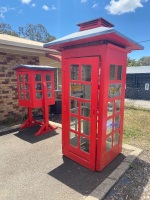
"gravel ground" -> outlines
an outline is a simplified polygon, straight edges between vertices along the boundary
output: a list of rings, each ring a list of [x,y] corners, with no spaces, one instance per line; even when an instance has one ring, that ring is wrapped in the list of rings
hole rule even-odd
[[[105,200],[150,200],[150,152],[145,150],[131,165],[130,167],[116,184],[106,196],[104,199]]]

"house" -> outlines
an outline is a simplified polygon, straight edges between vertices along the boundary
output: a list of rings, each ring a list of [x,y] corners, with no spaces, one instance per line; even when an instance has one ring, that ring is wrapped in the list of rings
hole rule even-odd
[[[16,116],[20,116],[20,114],[23,118],[24,112],[24,108],[18,106],[17,88],[16,79],[16,73],[13,69],[14,66],[21,64],[44,65],[53,66],[58,68],[58,69],[55,75],[55,89],[58,89],[58,86],[61,85],[61,57],[59,52],[55,50],[51,49],[43,48],[43,43],[29,40],[27,39],[21,38],[0,33],[0,122],[7,119],[8,118],[12,118]]]
[[[126,85],[126,98],[132,99],[149,100],[150,100],[150,66],[140,66],[136,67],[127,67]]]

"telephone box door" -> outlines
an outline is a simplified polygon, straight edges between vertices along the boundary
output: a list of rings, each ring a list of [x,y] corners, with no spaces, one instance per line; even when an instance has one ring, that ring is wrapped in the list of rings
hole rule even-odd
[[[92,170],[95,170],[96,148],[97,121],[97,110],[98,88],[99,64],[99,57],[86,57],[82,58],[78,58],[66,59],[64,64],[63,79],[63,118],[63,131],[62,129],[63,135],[62,139],[63,141],[63,154],[68,157],[85,166]]]

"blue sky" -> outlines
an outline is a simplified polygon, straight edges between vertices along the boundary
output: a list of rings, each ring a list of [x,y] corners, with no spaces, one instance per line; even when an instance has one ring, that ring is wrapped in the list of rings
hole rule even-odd
[[[79,26],[76,26],[77,23],[86,21],[101,17],[102,17],[109,21],[115,25],[115,29],[132,39],[144,46],[144,50],[139,51],[135,51],[127,55],[131,58],[137,60],[144,56],[150,56],[150,0],[0,0],[0,23],[7,23],[11,25],[14,30],[18,30],[18,26],[26,26],[27,23],[36,24],[40,23],[44,25],[49,33],[57,38],[70,34],[79,30]],[[142,41],[148,41],[146,42],[140,42]]]

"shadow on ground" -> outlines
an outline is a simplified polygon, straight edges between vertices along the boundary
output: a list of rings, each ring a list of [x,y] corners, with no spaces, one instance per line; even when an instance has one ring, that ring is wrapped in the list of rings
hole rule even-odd
[[[44,135],[35,136],[35,133],[39,130],[40,126],[38,125],[39,126],[35,126],[20,130],[19,132],[14,135],[21,139],[33,144],[34,143],[36,143],[41,141],[52,137],[57,135],[58,133],[57,129],[53,131],[46,133],[42,134]]]
[[[64,163],[55,169],[48,173],[51,176],[56,179],[60,181],[71,188],[80,193],[83,195],[88,195],[109,176],[112,171],[124,160],[125,156],[122,154],[120,154],[117,158],[108,165],[105,169],[100,172],[93,172],[68,158],[64,156],[63,155],[63,159]]]
[[[12,129],[5,131],[1,132],[0,135],[1,136],[9,134],[13,132],[15,132],[19,130],[19,128],[15,128],[15,129],[12,130]]]

